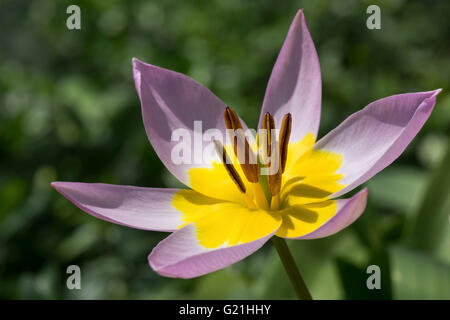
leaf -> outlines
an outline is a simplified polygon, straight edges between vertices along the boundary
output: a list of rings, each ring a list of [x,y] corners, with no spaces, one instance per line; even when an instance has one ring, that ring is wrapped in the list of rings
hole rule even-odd
[[[424,171],[413,167],[403,166],[392,166],[392,167],[385,169],[382,174],[376,176],[366,184],[369,186],[371,200],[376,202],[382,207],[405,213],[413,213],[418,207],[420,203],[420,200],[425,190],[428,174]]]
[[[429,255],[408,248],[403,246],[390,246],[389,251],[393,295],[394,299],[450,299],[450,265],[442,262]]]
[[[207,275],[199,279],[197,286],[193,294],[193,299],[206,299],[210,300],[221,299],[250,299],[252,296],[249,287],[245,282],[238,270],[234,266]]]
[[[95,245],[95,243],[99,241],[100,237],[100,232],[98,224],[86,224],[79,227],[73,232],[69,235],[58,245],[57,250],[58,255],[60,256],[62,260],[67,261],[73,259],[77,257],[90,248]]]
[[[443,236],[440,241],[437,245],[437,247],[435,251],[436,257],[437,257],[450,264],[450,218],[449,216],[449,221],[446,225],[446,229]],[[450,212],[450,197],[447,197],[447,200],[443,210],[445,212]]]
[[[448,232],[449,226],[449,205],[447,205],[450,198],[450,141],[445,155],[440,164],[433,173],[418,212],[412,234],[413,242],[416,247],[431,253],[436,253],[445,236]]]

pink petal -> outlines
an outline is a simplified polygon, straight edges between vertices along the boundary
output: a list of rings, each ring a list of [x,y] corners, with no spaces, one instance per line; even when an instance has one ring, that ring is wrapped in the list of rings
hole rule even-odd
[[[208,157],[197,159],[193,158],[203,155],[196,150],[204,150],[212,141],[203,141],[200,135],[199,149],[194,149],[194,121],[202,121],[202,131],[215,128],[219,130],[225,140],[226,127],[223,116],[223,112],[226,107],[211,91],[189,77],[179,73],[145,63],[133,58],[133,68],[135,84],[141,102],[143,119],[148,138],[159,157],[172,174],[189,187],[188,169],[209,166],[211,160],[216,156],[213,152]],[[190,163],[177,164],[172,161],[171,154],[173,147],[182,141],[171,141],[172,134],[175,129],[186,129],[191,135],[191,159]],[[243,122],[243,128],[247,128]]]
[[[211,249],[205,248],[199,244],[196,235],[196,229],[194,224],[189,224],[171,235],[159,243],[153,250],[148,258],[150,266],[159,274],[167,277],[182,278],[191,278],[196,277],[218,270],[243,259],[262,247],[264,243],[270,239],[276,230],[272,233],[260,239],[243,244],[228,247],[222,246],[215,249]]]
[[[274,116],[276,128],[280,128],[282,118],[287,112],[292,114],[293,123],[290,141],[296,142],[302,139],[306,133],[311,132],[315,137],[319,127],[321,107],[321,77],[319,60],[304,17],[303,11],[301,9],[295,17],[291,25],[287,36],[278,57],[271,74],[266,91],[259,123],[261,129],[263,116],[266,112],[270,112]]]
[[[344,176],[339,182],[347,186],[329,197],[337,197],[353,189],[369,179],[394,161],[404,150],[421,128],[429,116],[435,104],[437,95],[441,90],[432,91],[402,94],[392,96],[378,100],[370,104],[362,110],[351,115],[336,128],[329,133],[316,144],[315,148],[335,152],[343,156],[343,163],[338,172]]]
[[[337,213],[319,228],[312,232],[301,237],[296,239],[313,239],[326,237],[334,234],[338,232],[347,227],[357,220],[363,212],[366,206],[368,192],[367,188],[365,188],[359,192],[352,197],[348,199],[341,199],[337,200]]]
[[[179,190],[175,189],[165,189],[147,188],[96,183],[58,182],[54,182],[50,185],[85,212],[103,220],[134,228],[141,229],[159,231],[173,231],[183,224],[180,213],[171,204],[173,196]]]

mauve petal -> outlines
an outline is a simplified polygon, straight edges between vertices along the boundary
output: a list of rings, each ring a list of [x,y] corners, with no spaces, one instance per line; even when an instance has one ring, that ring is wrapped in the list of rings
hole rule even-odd
[[[316,136],[319,127],[321,108],[321,78],[320,67],[318,57],[302,11],[301,9],[295,17],[291,25],[287,36],[278,57],[271,74],[266,91],[259,123],[261,129],[263,116],[266,112],[270,112],[274,116],[276,128],[280,129],[282,117],[287,113],[291,113],[293,122],[290,141],[295,142],[301,140],[306,133],[310,132]]]
[[[260,239],[243,244],[227,247],[221,247],[214,249],[209,249],[205,248],[199,244],[196,235],[196,229],[194,224],[190,224],[175,232],[159,243],[152,251],[148,257],[149,263],[152,269],[159,274],[167,277],[182,278],[193,278],[218,270],[241,260],[248,256],[260,248],[272,237],[276,230],[272,233]]]
[[[167,189],[147,188],[96,183],[60,182],[54,182],[50,185],[85,212],[103,220],[130,227],[140,229],[169,232],[174,231],[183,224],[180,213],[171,204],[173,196],[179,190],[175,189]]]
[[[211,91],[189,77],[179,73],[145,63],[133,58],[133,68],[135,84],[141,103],[144,126],[149,140],[159,157],[172,174],[189,187],[188,169],[209,166],[210,162],[216,155],[213,153],[206,157],[203,162],[196,160],[192,157],[202,155],[194,149],[194,121],[202,121],[202,132],[214,128],[218,129],[225,140],[226,127],[223,116],[223,112],[226,107]],[[191,160],[191,164],[175,164],[171,158],[171,153],[174,146],[180,143],[179,141],[171,141],[172,132],[177,129],[185,129],[190,133],[191,141]],[[202,150],[212,142],[203,140],[200,135],[198,146],[202,145]],[[243,122],[243,128],[247,128]]]
[[[437,94],[442,90],[438,89],[433,91],[402,94],[392,96],[373,102],[360,111],[353,114],[319,141],[314,148],[335,152],[343,156],[343,164],[337,173],[343,174],[343,178],[339,182],[348,186],[331,195],[330,198],[342,195],[366,181],[395,160],[404,150],[421,128],[429,116],[435,104]]]
[[[334,234],[349,226],[360,217],[366,207],[368,191],[367,188],[365,188],[359,192],[352,197],[348,199],[340,199],[336,200],[337,204],[337,213],[319,228],[312,232],[296,239],[313,239],[326,237]]]

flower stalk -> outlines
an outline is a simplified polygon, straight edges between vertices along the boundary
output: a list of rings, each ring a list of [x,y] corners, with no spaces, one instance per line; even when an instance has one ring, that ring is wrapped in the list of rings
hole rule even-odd
[[[272,237],[272,241],[279,255],[283,265],[294,289],[299,300],[304,300],[314,300],[313,299],[300,273],[290,252],[285,240],[282,238],[276,236]]]

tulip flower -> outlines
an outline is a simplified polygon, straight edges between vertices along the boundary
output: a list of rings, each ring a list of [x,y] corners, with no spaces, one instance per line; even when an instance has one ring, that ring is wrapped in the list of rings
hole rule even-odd
[[[201,121],[203,128],[214,128],[225,135],[248,127],[234,111],[218,99],[211,91],[187,76],[133,59],[133,68],[135,84],[140,100],[144,125],[149,140],[161,160],[170,172],[189,188],[185,189],[149,188],[96,183],[52,182],[53,187],[82,210],[98,218],[133,228],[172,233],[154,248],[148,257],[149,266],[160,275],[179,278],[193,278],[221,269],[245,258],[260,248],[272,238],[299,297],[311,298],[294,264],[284,239],[315,239],[333,235],[356,221],[365,209],[368,192],[366,187],[347,198],[338,198],[358,187],[394,161],[403,151],[422,127],[433,109],[439,90],[394,95],[371,103],[361,110],[353,114],[321,139],[317,139],[321,110],[321,75],[318,57],[301,9],[294,18],[273,69],[266,90],[258,127],[268,131],[264,141],[267,149],[261,150],[248,138],[241,136],[246,154],[245,161],[232,162],[240,151],[213,140],[217,155],[188,163],[174,163],[172,153],[178,142],[172,139],[173,131],[181,128],[193,133],[195,121]],[[280,162],[278,170],[267,175],[261,175],[263,157],[271,154],[270,149],[277,155],[274,159]],[[203,147],[210,145],[211,141],[202,140]]]

